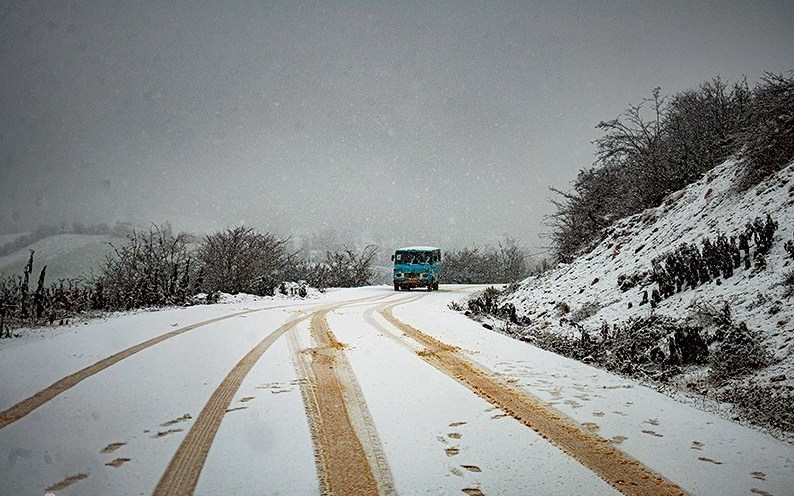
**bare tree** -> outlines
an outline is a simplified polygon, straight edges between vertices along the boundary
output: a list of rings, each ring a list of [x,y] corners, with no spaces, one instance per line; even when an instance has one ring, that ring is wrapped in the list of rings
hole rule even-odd
[[[742,148],[740,156],[743,163],[743,168],[739,186],[745,189],[750,188],[765,178],[786,166],[794,159],[794,70],[785,75],[766,74],[759,85],[754,89],[750,106],[744,117],[748,124],[736,137]]]
[[[293,257],[285,251],[288,238],[279,238],[270,233],[262,234],[249,227],[236,227],[205,236],[196,253],[196,257],[203,274],[203,287],[209,291],[219,291],[234,294],[245,292],[271,296],[275,287],[279,282],[279,275]]]
[[[503,241],[499,242],[498,258],[501,269],[501,277],[499,282],[512,283],[520,281],[527,277],[528,273],[527,260],[527,255],[521,247],[516,239],[508,236]]]

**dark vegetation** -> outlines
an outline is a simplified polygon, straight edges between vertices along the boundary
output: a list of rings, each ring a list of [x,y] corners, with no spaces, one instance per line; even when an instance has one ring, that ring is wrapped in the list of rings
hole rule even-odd
[[[729,157],[738,157],[742,166],[739,187],[749,189],[794,160],[794,72],[783,75],[767,74],[754,89],[749,89],[745,81],[729,85],[718,78],[703,83],[698,88],[663,97],[658,88],[646,99],[617,118],[596,125],[604,134],[596,140],[596,159],[592,168],[581,169],[570,192],[553,189],[558,196],[553,202],[557,209],[549,218],[551,248],[558,261],[568,262],[601,240],[605,231],[614,221],[659,205],[667,195],[686,186]]]
[[[766,256],[772,247],[774,234],[779,224],[768,213],[765,219],[757,218],[745,226],[745,230],[737,236],[728,236],[722,233],[718,234],[713,242],[710,237],[704,237],[699,245],[683,243],[674,250],[653,259],[650,273],[619,277],[618,284],[623,291],[627,291],[644,279],[657,286],[651,290],[650,299],[647,289],[644,293],[640,305],[649,303],[654,309],[660,301],[686,289],[693,289],[699,286],[714,281],[717,285],[732,277],[735,271],[742,269],[763,270],[766,266]],[[753,255],[751,259],[751,246]]]
[[[527,256],[521,248],[516,240],[508,237],[498,244],[497,248],[488,247],[484,248],[475,247],[446,251],[444,255],[441,283],[468,284],[513,283],[522,280],[529,274]]]
[[[75,317],[90,313],[175,305],[187,305],[216,301],[222,292],[235,294],[243,292],[263,296],[273,296],[276,292],[306,297],[308,285],[321,290],[330,287],[348,287],[367,285],[373,276],[373,261],[378,249],[369,245],[360,252],[343,246],[341,250],[327,252],[323,261],[309,261],[298,252],[288,252],[286,239],[244,227],[231,228],[208,235],[196,242],[184,233],[174,234],[169,226],[153,226],[146,230],[133,228],[125,229],[126,242],[111,246],[113,250],[102,263],[98,274],[78,280],[62,280],[46,284],[46,265],[38,270],[38,277],[34,279],[35,254],[32,250],[22,275],[0,277],[0,338],[12,336],[12,329],[24,326],[67,323]],[[46,228],[36,233],[49,232]]]
[[[774,360],[760,333],[733,318],[730,304],[726,302],[717,307],[700,303],[693,304],[684,320],[653,313],[629,319],[626,323],[611,325],[603,321],[597,329],[587,329],[569,315],[574,313],[564,306],[558,306],[562,326],[569,326],[570,332],[561,332],[531,325],[529,318],[517,316],[514,307],[509,304],[499,305],[499,297],[513,289],[499,290],[491,286],[468,302],[467,314],[475,318],[496,317],[502,321],[499,331],[558,354],[601,367],[612,372],[662,385],[681,387],[696,395],[711,395],[712,399],[729,402],[749,421],[790,432],[794,431],[794,413],[789,406],[794,398],[794,393],[786,386],[778,386],[774,378],[770,381],[737,381],[756,371],[773,364]],[[708,370],[704,378],[690,379],[693,370]],[[484,326],[492,330],[495,324],[486,322]],[[463,310],[459,305],[453,304],[454,309]]]

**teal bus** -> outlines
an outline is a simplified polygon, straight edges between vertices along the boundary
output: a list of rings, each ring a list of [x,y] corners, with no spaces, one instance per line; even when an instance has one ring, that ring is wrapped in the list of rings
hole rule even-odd
[[[397,249],[391,258],[394,263],[393,276],[394,291],[407,290],[418,287],[424,287],[429,291],[438,290],[442,267],[441,251],[438,247],[424,246],[415,246]]]

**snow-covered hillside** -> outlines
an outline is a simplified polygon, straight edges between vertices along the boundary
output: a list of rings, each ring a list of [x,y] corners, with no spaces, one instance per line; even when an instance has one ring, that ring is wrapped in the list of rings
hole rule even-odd
[[[705,305],[717,308],[729,302],[734,322],[745,322],[750,329],[758,331],[774,358],[772,365],[757,372],[753,379],[768,383],[772,378],[776,387],[791,389],[794,384],[794,306],[781,283],[785,274],[794,269],[794,261],[783,245],[794,238],[794,163],[754,188],[741,193],[733,186],[739,166],[732,160],[712,170],[699,181],[668,197],[661,206],[616,222],[599,245],[570,264],[562,264],[550,272],[524,280],[517,290],[500,298],[499,305],[511,303],[527,324],[507,331],[519,336],[541,331],[578,334],[580,328],[596,333],[605,323],[611,326],[653,313],[674,318],[682,323],[695,323],[696,307]],[[658,286],[650,275],[653,271],[652,260],[670,253],[685,242],[700,247],[705,236],[713,241],[721,234],[738,237],[755,218],[765,219],[768,213],[778,224],[764,268],[740,266],[730,278],[719,277],[693,288],[686,285],[653,308],[650,303],[642,304],[645,291],[649,297]],[[619,281],[635,281],[619,287]],[[751,255],[755,248],[750,239]]]
[[[116,236],[108,235],[60,234],[45,238],[34,243],[27,247],[5,256],[0,257],[0,274],[8,276],[21,275],[30,255],[30,250],[34,250],[34,277],[36,277],[43,266],[47,265],[46,281],[51,282],[63,278],[78,278],[82,276],[89,275],[92,270],[97,271],[106,254],[113,250],[109,243],[114,243],[118,246],[126,241]]]

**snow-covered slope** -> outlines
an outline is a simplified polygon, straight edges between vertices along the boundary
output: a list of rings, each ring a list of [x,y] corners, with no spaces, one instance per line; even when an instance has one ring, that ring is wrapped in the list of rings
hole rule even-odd
[[[47,265],[46,281],[51,282],[63,278],[76,278],[87,275],[92,271],[97,271],[106,254],[112,250],[110,243],[117,245],[124,243],[125,239],[114,236],[108,235],[61,234],[48,237],[38,241],[27,247],[5,256],[0,257],[0,274],[7,275],[21,275],[30,255],[30,250],[35,250],[34,259],[34,273],[32,277],[34,283],[42,267]]]
[[[624,323],[633,317],[647,316],[652,312],[686,321],[693,313],[694,303],[720,307],[725,301],[730,304],[734,321],[743,322],[760,333],[778,363],[759,372],[757,378],[786,377],[786,384],[794,387],[794,306],[790,298],[785,298],[784,274],[794,269],[794,261],[784,248],[785,242],[794,239],[794,163],[749,191],[740,192],[734,186],[739,166],[733,161],[729,161],[712,170],[699,181],[669,196],[662,205],[619,221],[610,228],[604,240],[590,252],[539,276],[533,276],[522,282],[518,290],[502,298],[499,304],[512,303],[520,317],[526,317],[530,323],[525,329],[571,333],[577,330],[568,322],[574,315],[584,329],[597,331],[604,322],[611,325]],[[659,302],[656,308],[642,303],[644,291],[650,296],[657,285],[650,277],[653,258],[666,255],[685,242],[700,247],[704,236],[714,240],[720,234],[738,237],[748,223],[769,214],[778,224],[771,249],[766,258],[766,269],[740,267],[730,278],[719,278],[693,288],[688,287]],[[622,290],[618,282],[620,277],[634,277],[638,284]],[[750,240],[751,252],[756,248]]]

